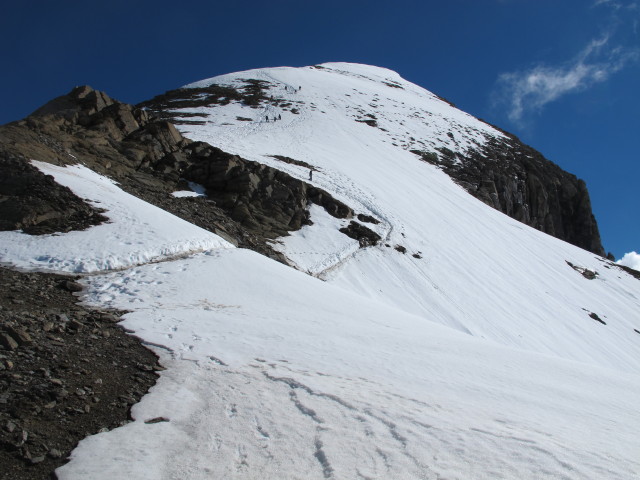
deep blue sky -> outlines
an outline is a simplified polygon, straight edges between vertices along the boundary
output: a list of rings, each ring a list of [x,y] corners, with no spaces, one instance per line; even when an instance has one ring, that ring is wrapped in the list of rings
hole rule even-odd
[[[510,131],[554,161],[587,182],[605,248],[618,258],[628,251],[640,251],[640,150],[637,145],[640,134],[640,0],[421,0],[411,1],[345,0],[179,1],[113,0],[105,2],[67,0],[24,0],[5,4],[0,15],[0,38],[2,49],[0,83],[0,124],[22,118],[50,99],[69,91],[75,85],[88,84],[122,101],[136,103],[173,88],[210,76],[258,67],[310,65],[330,61],[347,61],[383,66],[455,103],[459,108]]]

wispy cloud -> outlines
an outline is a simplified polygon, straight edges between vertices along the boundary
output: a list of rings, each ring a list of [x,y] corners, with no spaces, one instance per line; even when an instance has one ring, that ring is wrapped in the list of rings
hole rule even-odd
[[[606,5],[613,8],[618,9],[623,8],[622,4],[614,0],[595,0],[592,5],[592,7],[597,7],[602,5]]]
[[[539,64],[522,71],[504,73],[499,76],[493,98],[495,106],[506,108],[507,116],[511,121],[521,124],[528,114],[541,111],[546,105],[567,94],[583,91],[594,85],[605,81],[628,64],[640,59],[640,48],[629,48],[614,44],[612,38],[617,28],[613,21],[607,32],[600,37],[592,40],[573,58],[561,64],[555,65]],[[614,11],[622,8],[619,3],[613,0],[597,0],[593,6],[605,5]],[[628,10],[638,6],[635,2],[624,6]]]

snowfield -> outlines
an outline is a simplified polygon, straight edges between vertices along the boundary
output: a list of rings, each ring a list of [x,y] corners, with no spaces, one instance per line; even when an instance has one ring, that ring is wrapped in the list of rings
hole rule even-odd
[[[157,383],[132,411],[133,423],[84,439],[74,451],[70,462],[57,470],[59,479],[437,479],[635,479],[640,477],[640,282],[610,262],[512,220],[470,196],[435,167],[420,160],[406,149],[469,148],[501,133],[388,70],[353,64],[326,64],[320,67],[261,69],[204,80],[190,86],[214,84],[241,85],[244,79],[269,80],[273,96],[297,102],[298,114],[268,106],[261,110],[234,103],[197,109],[209,115],[206,125],[180,125],[185,136],[308,179],[307,168],[278,161],[268,155],[282,155],[314,165],[313,182],[360,213],[373,216],[381,223],[367,225],[384,238],[378,246],[363,248],[337,230],[349,222],[335,219],[317,205],[310,208],[313,224],[273,243],[298,270],[243,249],[125,194],[112,182],[80,166],[64,169],[37,162],[38,167],[103,209],[113,222],[80,232],[34,237],[17,232],[0,232],[1,260],[24,268],[96,273],[84,277],[84,303],[130,311],[121,322],[159,355],[165,368]],[[370,113],[384,130],[358,121]],[[281,121],[263,122],[264,116],[281,114]],[[235,121],[235,117],[254,118],[253,122]]]
[[[177,125],[186,137],[207,142],[233,154],[279,168],[306,181],[309,169],[277,161],[268,155],[283,155],[316,167],[312,181],[358,212],[375,217],[381,224],[365,224],[383,237],[382,246],[358,250],[356,242],[338,237],[339,223],[318,209],[311,211],[314,224],[280,240],[278,248],[299,267],[347,290],[474,335],[518,348],[638,373],[640,364],[640,339],[634,328],[640,329],[640,289],[637,281],[601,258],[521,224],[473,198],[435,166],[421,161],[407,150],[416,148],[436,152],[439,147],[460,151],[503,134],[384,68],[331,62],[318,67],[261,69],[225,75],[191,84],[187,88],[216,84],[240,86],[248,79],[264,80],[272,87],[266,92],[297,106],[298,115],[269,105],[260,110],[235,102],[192,110],[209,116],[204,125]],[[586,280],[566,262],[599,273],[595,281]],[[359,122],[367,113],[375,116],[379,128]],[[263,117],[281,114],[281,121],[265,122]],[[592,312],[606,321],[606,327],[589,317]],[[255,122],[236,121],[235,117],[253,117]],[[394,250],[397,245],[406,248],[406,255]]]
[[[165,347],[158,350],[167,369],[158,383],[133,411],[135,423],[85,439],[74,453],[72,462],[58,470],[59,478],[198,479],[449,478],[453,479],[574,478],[632,479],[639,472],[637,403],[640,383],[638,376],[496,345],[354,294],[242,249],[225,249],[184,259],[89,278],[87,300],[93,304],[133,310],[122,324],[147,341]],[[168,421],[148,425],[144,421],[160,417]]]

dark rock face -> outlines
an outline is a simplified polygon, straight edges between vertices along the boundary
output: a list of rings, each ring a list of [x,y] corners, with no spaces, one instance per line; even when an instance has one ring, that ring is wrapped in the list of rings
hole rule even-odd
[[[605,252],[602,246],[597,224],[592,212],[589,195],[584,182],[543,157],[539,152],[521,142],[513,135],[505,139],[491,138],[484,148],[462,155],[443,148],[438,154],[414,150],[423,160],[440,167],[470,193],[487,204],[521,222],[594,253],[605,256]]]
[[[78,197],[69,189],[55,182],[51,176],[45,175],[22,158],[0,153],[0,201],[0,230],[21,230],[30,234],[43,234],[73,230],[81,230],[108,220],[98,209],[91,206]]]
[[[367,227],[352,220],[348,226],[340,229],[340,231],[351,238],[358,240],[360,247],[364,248],[368,246],[376,245],[381,239],[379,235]]]
[[[214,84],[205,87],[191,88],[182,88],[168,91],[138,105],[140,107],[149,108],[158,118],[168,120],[176,124],[204,124],[206,120],[198,120],[198,118],[207,117],[207,113],[177,112],[171,110],[218,105],[226,105],[232,102],[239,102],[252,108],[258,108],[264,105],[271,105],[292,113],[297,114],[298,110],[293,106],[302,104],[302,101],[287,101],[270,96],[269,91],[275,84],[264,80],[252,79],[246,79],[241,86]],[[238,121],[252,121],[252,118],[238,117]]]
[[[208,196],[230,215],[230,217],[251,230],[258,231],[266,238],[273,238],[284,235],[289,231],[296,230],[309,223],[308,207],[311,202],[324,207],[327,212],[337,218],[346,218],[353,215],[352,210],[344,204],[332,198],[327,192],[265,165],[249,161],[202,143],[197,143],[187,149],[189,162],[183,172],[184,178],[202,185],[206,187]]]

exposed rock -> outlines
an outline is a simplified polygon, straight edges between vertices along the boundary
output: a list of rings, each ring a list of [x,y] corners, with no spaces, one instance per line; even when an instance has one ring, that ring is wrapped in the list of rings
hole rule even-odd
[[[333,216],[346,219],[354,214],[349,207],[331,197],[329,193],[273,168],[233,156],[202,142],[193,142],[183,137],[170,122],[150,118],[147,111],[115,100],[88,87],[78,87],[68,94],[50,102],[25,120],[0,127],[0,167],[5,174],[0,181],[0,218],[4,229],[22,229],[28,233],[48,233],[86,228],[106,220],[98,211],[41,173],[26,161],[32,158],[60,165],[79,163],[79,159],[91,169],[115,179],[123,189],[186,220],[215,233],[237,245],[253,249],[280,261],[286,261],[282,254],[275,252],[265,240],[284,235],[309,223],[309,203],[321,205]],[[236,93],[224,88],[210,87],[208,101],[224,101],[235,96],[250,105],[274,101],[264,93],[270,88],[266,82],[248,80]],[[208,197],[174,198],[170,194],[181,187],[186,179],[206,186]],[[184,101],[203,101],[199,96]],[[29,196],[35,191],[40,195],[33,199]],[[168,96],[166,101],[175,104]]]
[[[44,174],[27,162],[23,156],[0,151],[0,217],[0,230],[21,230],[30,234],[44,234],[58,231],[81,230],[108,220],[100,212],[75,195],[71,190],[56,183],[52,177]]]
[[[368,228],[352,220],[349,225],[340,229],[339,231],[359,242],[361,248],[375,245],[382,239],[379,235]]]
[[[19,347],[23,345],[32,343],[31,336],[22,328],[9,325],[2,325],[3,330],[16,342]]]
[[[69,94],[58,97],[47,103],[33,112],[31,116],[41,116],[54,114],[72,121],[81,123],[87,121],[90,116],[98,112],[106,107],[114,104],[114,101],[104,93],[97,91],[88,86],[80,86],[73,89]]]
[[[164,417],[157,417],[147,420],[145,420],[144,424],[152,424],[165,422],[169,422],[169,419],[168,419]]]
[[[273,168],[243,159],[214,147],[198,144],[187,149],[189,163],[183,172],[184,178],[202,185],[207,188],[207,196],[228,213],[231,218],[253,232],[257,232],[266,239],[284,235],[309,223],[308,205],[313,202],[325,208],[327,212],[338,218],[346,218],[352,216],[352,210],[344,204],[336,200],[327,192]]]
[[[595,218],[592,213],[589,195],[584,182],[543,157],[539,152],[521,142],[513,135],[504,132],[508,139],[489,138],[487,145],[463,155],[444,148],[437,153],[411,150],[423,160],[438,166],[478,199],[523,223],[599,255],[605,256]]]
[[[624,271],[635,278],[639,280],[640,280],[640,271],[631,268],[626,266],[615,263],[616,264],[611,264]]]
[[[19,345],[18,344],[17,342],[13,337],[6,333],[0,333],[0,344],[4,349],[12,351],[13,350],[17,349]]]
[[[11,337],[13,349],[0,350],[0,396],[0,480],[23,480],[49,478],[54,469],[63,464],[76,443],[87,435],[114,428],[128,420],[129,404],[121,405],[113,402],[122,395],[135,404],[156,380],[157,357],[134,337],[128,335],[109,318],[125,313],[86,310],[76,303],[77,299],[63,286],[68,277],[38,273],[22,273],[0,267],[0,284],[11,288],[0,288],[0,336]],[[17,296],[26,301],[18,312],[11,308],[12,300]],[[43,322],[55,325],[55,334],[42,328]],[[109,331],[109,336],[96,335],[102,331]]]
[[[83,290],[83,286],[77,282],[67,280],[62,283],[63,287],[67,290],[71,292],[79,292]]]
[[[376,224],[380,224],[380,221],[373,217],[369,215],[362,214],[358,214],[357,217],[361,222]]]
[[[303,161],[297,160],[294,159],[286,156],[280,155],[271,155],[269,156],[285,163],[291,164],[304,167],[307,168],[312,171],[317,171],[318,169],[314,166]]]
[[[589,315],[591,318],[603,324],[604,325],[606,325],[606,322],[601,319],[596,313],[592,312],[590,312]]]
[[[249,106],[256,108],[263,104],[279,105],[283,107],[281,100],[272,98],[267,94],[269,89],[274,85],[269,82],[256,79],[246,79],[241,87],[226,85],[212,84],[206,87],[177,89],[166,92],[138,105],[139,107],[150,108],[159,118],[168,119],[177,124],[201,124],[205,122],[203,121],[185,119],[198,117],[198,113],[171,112],[171,110],[216,105],[226,105],[233,101],[237,101]],[[243,118],[239,121],[253,120]]]
[[[590,270],[589,269],[577,266],[572,263],[568,261],[566,261],[567,264],[576,271],[580,273],[580,274],[587,279],[592,280],[597,278],[598,274],[597,272]]]

